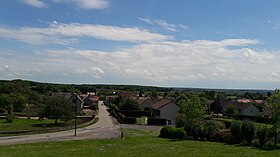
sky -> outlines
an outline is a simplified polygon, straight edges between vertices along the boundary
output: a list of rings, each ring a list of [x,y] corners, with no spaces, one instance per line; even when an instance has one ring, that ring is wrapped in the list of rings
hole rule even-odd
[[[267,1],[259,0],[140,0],[0,0],[0,79],[5,80],[19,79],[57,83],[92,84],[121,84],[148,85],[168,87],[228,88],[257,89],[274,89],[279,88],[280,82],[280,0],[274,0]]]

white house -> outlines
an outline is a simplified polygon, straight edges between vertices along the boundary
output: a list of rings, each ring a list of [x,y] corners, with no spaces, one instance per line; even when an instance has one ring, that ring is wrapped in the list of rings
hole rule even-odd
[[[256,116],[260,115],[259,109],[255,107],[252,103],[244,103],[237,101],[229,101],[231,102],[224,103],[222,104],[224,112],[227,108],[232,107],[234,108],[234,115],[241,115]]]
[[[153,100],[149,97],[138,97],[137,100],[136,100],[139,106],[139,107],[141,110],[150,111],[153,104],[154,104]]]
[[[152,105],[152,109],[153,115],[157,118],[166,119],[168,122],[168,124],[175,125],[176,121],[176,118],[178,114],[179,109],[180,109],[178,105],[174,102],[171,100],[164,98]]]

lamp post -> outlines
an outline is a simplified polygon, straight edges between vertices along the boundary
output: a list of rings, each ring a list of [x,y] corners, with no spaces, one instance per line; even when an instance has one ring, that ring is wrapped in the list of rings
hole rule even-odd
[[[76,106],[75,119],[75,132],[74,136],[78,135],[77,134],[77,113],[78,111],[77,112],[78,108],[77,98],[78,100],[77,94],[74,94],[76,98],[75,99]]]

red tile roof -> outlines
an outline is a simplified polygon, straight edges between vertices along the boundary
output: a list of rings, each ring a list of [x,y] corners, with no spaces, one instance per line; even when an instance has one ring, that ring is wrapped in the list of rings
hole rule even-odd
[[[138,97],[138,99],[136,100],[139,105],[143,104],[146,100],[151,99],[148,97]]]
[[[99,96],[93,96],[93,101],[96,101],[94,102],[99,101]]]
[[[152,106],[153,109],[158,109],[170,103],[171,102],[173,101],[168,99],[162,98],[164,99],[162,99],[154,104]]]
[[[130,92],[126,91],[122,93],[122,97],[124,98],[128,98],[137,97],[137,94]]]

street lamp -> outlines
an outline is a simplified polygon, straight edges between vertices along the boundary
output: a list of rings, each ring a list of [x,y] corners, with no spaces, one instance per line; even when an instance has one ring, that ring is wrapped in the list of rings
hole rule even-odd
[[[78,108],[77,98],[78,99],[76,92],[75,94],[74,92],[75,98],[76,96],[75,101],[76,105],[75,118],[75,132],[74,136],[78,135],[77,134],[77,114],[78,110],[77,112]]]

